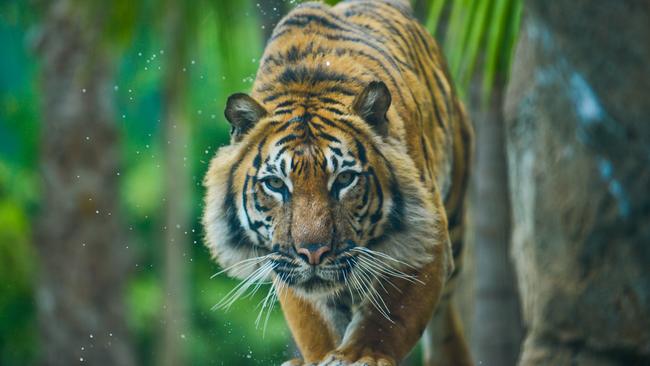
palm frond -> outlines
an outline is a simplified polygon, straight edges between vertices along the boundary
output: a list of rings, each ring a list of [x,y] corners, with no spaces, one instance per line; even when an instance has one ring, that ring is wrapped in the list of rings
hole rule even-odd
[[[466,94],[472,79],[477,75],[481,76],[482,98],[485,102],[489,98],[495,82],[505,82],[511,62],[513,47],[517,38],[521,14],[522,0],[431,0],[429,4],[429,12],[426,27],[434,36],[440,24],[446,24],[445,35],[442,45],[447,58],[450,71],[462,97]],[[446,21],[441,20],[442,11],[446,6],[450,6],[451,10]],[[482,65],[477,69],[476,64]]]

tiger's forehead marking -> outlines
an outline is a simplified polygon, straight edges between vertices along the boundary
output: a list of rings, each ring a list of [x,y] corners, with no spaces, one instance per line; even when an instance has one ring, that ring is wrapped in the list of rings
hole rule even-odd
[[[334,174],[344,169],[361,170],[362,157],[365,153],[359,142],[350,141],[341,133],[321,123],[320,117],[303,110],[301,114],[289,117],[286,121],[279,124],[276,130],[277,136],[269,140],[264,161],[264,166],[260,171],[260,176],[274,175],[286,179],[302,176],[319,176],[323,174],[327,176]]]
[[[274,131],[277,135],[273,143],[278,149],[275,155],[279,155],[290,149],[295,154],[300,155],[309,152],[320,154],[324,148],[332,146],[339,148],[344,145],[343,136],[341,136],[344,131],[336,128],[327,117],[312,113],[307,110],[304,110],[295,116],[288,118],[286,121],[278,123]]]

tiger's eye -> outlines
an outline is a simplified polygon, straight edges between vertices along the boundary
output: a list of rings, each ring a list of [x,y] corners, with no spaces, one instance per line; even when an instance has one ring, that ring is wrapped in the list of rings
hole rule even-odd
[[[279,178],[275,177],[271,177],[271,178],[265,180],[264,182],[270,189],[278,191],[282,190],[284,187],[284,182]]]
[[[355,177],[355,173],[348,171],[344,172],[343,172],[337,176],[336,180],[336,184],[341,188],[345,187],[351,184]]]

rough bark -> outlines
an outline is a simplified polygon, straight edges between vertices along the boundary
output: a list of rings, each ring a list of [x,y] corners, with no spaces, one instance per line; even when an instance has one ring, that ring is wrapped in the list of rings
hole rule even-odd
[[[525,2],[525,17],[506,100],[507,133],[511,194],[514,221],[513,252],[528,332],[520,361],[523,365],[650,365],[650,202],[650,134],[648,92],[650,88],[650,4],[641,0],[604,0],[597,3],[587,0],[556,2],[532,0]]]
[[[187,26],[187,6],[183,0],[169,0],[167,4],[165,23],[166,61],[164,77],[163,106],[164,106],[163,121],[164,132],[163,143],[166,193],[164,239],[164,303],[163,310],[164,318],[161,347],[159,354],[159,364],[165,366],[178,366],[188,364],[187,344],[185,340],[189,329],[189,290],[187,286],[189,282],[189,250],[188,233],[190,229],[191,193],[189,184],[191,180],[189,161],[189,123],[186,111],[187,81],[187,73],[182,71],[186,60]]]
[[[118,206],[119,136],[112,116],[112,69],[99,33],[104,14],[91,12],[88,7],[74,1],[61,0],[48,3],[36,48],[41,58],[42,74],[42,120],[41,145],[42,205],[34,239],[40,256],[40,270],[37,291],[37,305],[40,329],[42,365],[68,365],[84,362],[94,365],[135,365],[124,321],[123,292],[128,273],[129,251],[122,228]]]
[[[502,109],[505,81],[500,76],[496,81],[489,101],[482,104],[477,95],[472,98],[471,110],[475,128],[476,144],[470,198],[471,215],[474,223],[469,229],[473,231],[476,273],[474,284],[476,293],[472,330],[471,346],[474,359],[484,365],[515,365],[518,357],[521,340],[521,320],[513,266],[509,253],[510,227],[510,204],[508,188],[508,176],[505,149],[505,135]],[[472,88],[480,91],[480,77]]]

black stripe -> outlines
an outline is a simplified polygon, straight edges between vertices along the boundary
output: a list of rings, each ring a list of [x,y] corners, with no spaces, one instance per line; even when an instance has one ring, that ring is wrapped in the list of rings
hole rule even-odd
[[[338,168],[338,158],[334,156],[332,157],[331,158],[333,169],[333,171],[336,171]]]
[[[321,108],[324,109],[338,115],[344,115],[345,113],[341,110],[337,108],[333,107],[325,107]]]
[[[266,97],[263,99],[263,103],[267,103],[279,98],[283,96],[285,96],[289,95],[289,93],[285,91],[285,92],[274,94],[271,95]]]
[[[290,15],[276,27],[279,29],[295,27],[302,28],[315,24],[331,30],[346,32],[350,32],[350,29],[346,29],[340,24],[334,21],[327,19],[323,16],[311,13],[306,13],[302,14]],[[278,37],[274,36],[270,39],[273,40]]]
[[[323,103],[333,104],[344,105],[344,104],[339,101],[336,100],[328,97],[324,97],[318,96],[318,99]]]
[[[273,114],[276,115],[290,114],[295,110],[291,108],[284,108],[286,109],[281,109],[275,110]]]
[[[395,42],[394,43],[402,54],[407,57],[415,57],[413,53],[411,48],[409,47],[410,43],[404,38],[404,34],[407,34],[407,32],[398,30],[391,22],[393,19],[385,17],[383,14],[377,12],[373,9],[363,10],[363,13],[358,12],[354,11],[350,11],[346,12],[346,16],[351,16],[360,15],[364,18],[368,18],[374,20],[380,24],[391,33],[393,37],[399,38],[403,43]],[[378,32],[377,30],[367,27],[371,31]],[[408,48],[408,52],[402,47],[405,46]],[[397,24],[401,25],[400,23],[396,22]]]
[[[379,180],[374,171],[371,167],[368,171],[368,174],[372,177],[373,181],[376,191],[376,196],[378,200],[378,206],[374,213],[370,216],[371,224],[376,225],[380,220],[383,216],[383,211],[382,213],[384,199],[383,195],[383,191]]]
[[[302,65],[298,66],[287,66],[276,79],[276,82],[281,84],[302,83],[310,83],[312,86],[322,82],[345,82],[349,81],[360,82],[356,78],[345,75],[320,66],[314,67],[309,67]]]
[[[348,96],[353,96],[358,95],[356,91],[344,88],[335,85],[331,86],[319,88],[319,92],[305,92],[296,90],[286,89],[274,94],[265,97],[262,102],[266,103],[275,100],[284,96],[288,96],[295,97],[299,96],[307,99],[310,98],[322,98],[322,94],[331,93],[338,94],[342,94]]]
[[[276,105],[276,108],[281,108],[291,106],[295,104],[295,101],[293,100],[288,100],[283,102],[282,102]]]
[[[338,143],[342,142],[337,138],[327,133],[323,132],[321,132],[320,134],[319,132],[319,137],[320,137],[329,141],[337,143]]]
[[[356,140],[355,139],[357,152],[359,156],[358,157],[361,163],[361,164],[365,166],[367,162],[367,157],[366,150],[362,143],[358,140]]]
[[[302,33],[315,34],[319,36],[327,39],[331,41],[347,41],[353,43],[361,44],[366,46],[372,49],[382,55],[384,59],[390,63],[396,70],[399,70],[399,67],[395,59],[384,49],[380,46],[372,42],[367,39],[356,37],[350,36],[346,36],[339,34],[328,34],[310,30],[306,30]],[[284,32],[279,32],[277,36],[284,35]],[[411,65],[403,64],[405,67],[410,68]]]
[[[430,179],[433,179],[434,177],[430,164],[430,157],[428,151],[428,146],[426,143],[425,136],[423,133],[420,137],[421,141],[421,146],[423,154],[424,160],[424,164],[427,175]],[[422,176],[420,180],[425,181]]]
[[[289,128],[292,124],[292,121],[288,121],[284,123],[273,132],[276,133],[276,134],[284,131]]]
[[[296,140],[298,137],[297,135],[293,134],[289,134],[276,142],[276,145],[284,145],[289,142]]]

